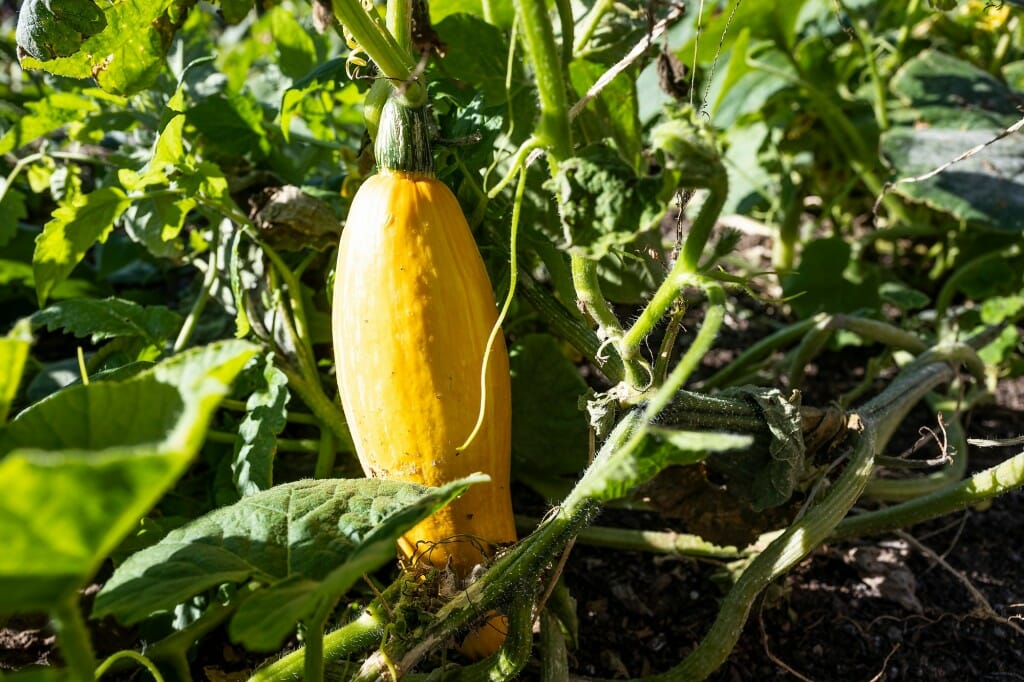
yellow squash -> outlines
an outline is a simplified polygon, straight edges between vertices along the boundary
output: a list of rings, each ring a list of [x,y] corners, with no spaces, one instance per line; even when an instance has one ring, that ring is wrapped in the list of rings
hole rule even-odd
[[[362,467],[368,476],[435,486],[475,472],[488,473],[492,482],[471,487],[464,495],[410,531],[399,543],[404,556],[453,571],[461,581],[492,555],[495,545],[516,541],[510,494],[510,382],[506,349],[500,333],[495,340],[486,374],[486,408],[482,427],[465,451],[458,450],[475,427],[480,405],[480,374],[487,340],[496,319],[495,299],[480,254],[455,196],[429,172],[429,151],[424,152],[425,130],[389,103],[382,117],[377,156],[382,169],[362,185],[353,200],[340,243],[333,300],[333,327],[337,374],[343,406]],[[381,137],[394,146],[395,138],[397,134],[399,157],[381,148]]]

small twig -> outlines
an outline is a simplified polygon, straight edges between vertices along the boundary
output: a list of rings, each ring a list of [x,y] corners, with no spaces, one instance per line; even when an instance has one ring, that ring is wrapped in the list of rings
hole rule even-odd
[[[1012,438],[1004,439],[968,439],[968,443],[980,447],[1002,447],[1015,446],[1024,444],[1024,435]]]
[[[580,100],[573,105],[569,112],[569,120],[575,119],[587,105],[591,101],[616,77],[632,65],[636,60],[640,58],[669,25],[683,14],[685,8],[681,5],[672,8],[668,15],[652,27],[651,31],[639,42],[618,62],[603,74],[599,78]]]
[[[764,652],[770,661],[790,674],[803,682],[814,682],[812,679],[802,674],[774,655],[770,649],[768,635],[764,624],[763,613],[763,600],[758,611],[758,618]]]
[[[894,654],[900,649],[901,645],[897,642],[891,650],[884,660],[879,672],[868,681],[871,682],[878,682],[881,680],[885,679],[885,672],[889,662]]]
[[[733,6],[722,32],[716,53],[709,72],[701,106],[701,113],[707,114],[708,100],[710,93],[710,89],[714,79],[715,70],[729,29],[742,1],[743,0],[736,0]]]
[[[962,584],[974,600],[981,615],[987,618],[1005,625],[1013,629],[1019,634],[1024,635],[1024,628],[995,612],[985,596],[963,573],[955,568],[933,550],[920,542],[910,534],[904,531],[898,531],[894,533],[921,553],[944,568]]]

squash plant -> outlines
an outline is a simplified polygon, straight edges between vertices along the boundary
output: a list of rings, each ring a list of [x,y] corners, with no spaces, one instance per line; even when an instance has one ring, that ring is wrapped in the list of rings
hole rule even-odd
[[[773,528],[740,549],[721,547],[715,528],[674,539],[672,551],[737,560],[717,617],[689,655],[654,679],[705,679],[726,660],[759,593],[824,542],[891,530],[978,503],[1024,483],[1024,455],[968,477],[962,411],[989,396],[998,377],[1021,371],[1015,325],[1023,313],[1018,271],[1001,290],[984,289],[976,276],[987,264],[1021,258],[1013,234],[989,248],[969,231],[999,218],[982,196],[944,186],[898,183],[887,193],[877,139],[895,168],[921,173],[919,120],[951,124],[920,76],[937,65],[978,76],[978,53],[940,58],[914,41],[916,24],[929,21],[955,37],[959,21],[914,1],[901,14],[877,3],[903,64],[891,98],[879,85],[900,59],[875,63],[861,22],[856,57],[819,58],[841,29],[829,0],[814,0],[700,16],[697,7],[635,3],[460,2],[389,0],[383,13],[354,0],[268,3],[125,0],[115,3],[26,1],[3,25],[5,46],[21,63],[3,71],[1,233],[5,338],[0,339],[0,475],[10,492],[0,507],[0,577],[0,613],[49,613],[66,667],[18,673],[24,679],[86,679],[142,666],[156,679],[191,679],[195,643],[225,638],[247,651],[251,679],[389,679],[429,672],[449,678],[512,679],[537,659],[547,679],[562,679],[575,616],[559,574],[574,542],[620,543],[659,552],[641,533],[589,527],[602,507],[636,500],[638,489],[671,467],[685,467],[703,485],[716,480],[735,507]],[[728,317],[772,278],[736,260],[737,235],[718,225],[754,159],[778,208],[776,265],[801,267],[781,282],[797,315],[714,370],[707,362]],[[867,310],[820,303],[832,285],[850,292],[856,255],[923,233],[920,249],[942,256],[934,277],[871,292]],[[878,472],[906,465],[884,453],[897,428],[921,400],[943,418],[954,455],[927,475],[881,478]],[[802,405],[807,366],[827,350],[853,343],[881,346],[862,383],[829,405]],[[820,220],[871,214],[884,229],[869,239],[800,240],[809,154],[839,188]],[[990,64],[1009,91],[1020,26],[1007,19]],[[141,645],[113,652],[88,627],[106,616],[134,628]],[[510,477],[551,504],[542,518],[513,519]],[[962,219],[965,230],[944,234],[942,210]],[[882,299],[899,306],[899,317],[878,315]],[[993,297],[979,306],[956,306],[978,292]],[[87,619],[79,595],[96,585]]]

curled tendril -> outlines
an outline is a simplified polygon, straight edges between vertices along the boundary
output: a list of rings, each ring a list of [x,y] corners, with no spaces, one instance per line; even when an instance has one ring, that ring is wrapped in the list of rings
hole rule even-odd
[[[369,66],[369,56],[346,26],[342,26],[344,38],[350,51],[345,62],[346,75],[352,80],[356,80],[363,77],[358,71]],[[373,0],[360,0],[365,11],[370,12],[374,12]]]

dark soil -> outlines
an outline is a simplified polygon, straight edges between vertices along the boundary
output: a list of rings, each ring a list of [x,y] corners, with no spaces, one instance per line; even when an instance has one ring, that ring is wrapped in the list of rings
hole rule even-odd
[[[734,651],[712,680],[1024,680],[1024,576],[1020,569],[1024,545],[1024,493],[1019,490],[992,501],[991,505],[905,529],[910,538],[895,534],[825,546],[817,550],[756,601]],[[566,567],[565,579],[578,604],[580,646],[571,659],[572,670],[581,677],[618,678],[636,677],[669,670],[692,651],[714,621],[723,591],[713,579],[720,566],[677,557],[611,551],[577,545]],[[1024,381],[1002,385],[994,404],[976,408],[967,425],[971,438],[1007,438],[1024,434]],[[846,357],[824,359],[815,370],[815,381],[834,377],[828,388],[844,390],[859,380]],[[972,449],[971,472],[987,468],[1021,451],[1017,448]],[[893,440],[914,441],[917,427],[935,423],[924,409],[908,420],[904,432]],[[636,513],[606,513],[597,524],[636,526]],[[641,524],[653,530],[676,530],[666,518],[661,526],[645,517]],[[857,566],[870,557],[880,561],[859,572]],[[988,605],[971,592],[972,586]]]

